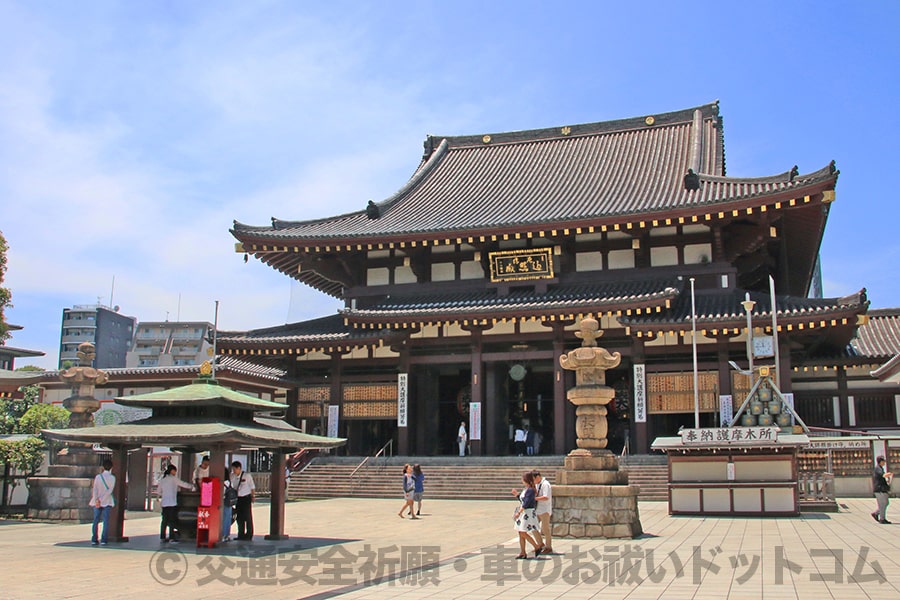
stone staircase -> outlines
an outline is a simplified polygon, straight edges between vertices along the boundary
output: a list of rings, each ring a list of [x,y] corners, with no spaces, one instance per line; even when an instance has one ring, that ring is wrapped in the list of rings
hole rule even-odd
[[[425,477],[425,499],[458,499],[503,500],[510,499],[510,489],[521,488],[521,476],[524,471],[536,468],[553,484],[556,479],[556,471],[563,466],[563,456],[536,457],[393,457],[369,463],[356,471],[362,457],[322,457],[315,459],[302,471],[292,475],[288,488],[288,499],[307,498],[362,497],[402,499],[402,467],[407,463],[421,463]],[[639,500],[667,500],[667,467],[656,463],[644,464],[635,461],[626,467],[632,482],[642,487]]]
[[[626,471],[629,475],[629,484],[640,486],[640,492],[638,497],[640,501],[668,501],[668,468],[666,456],[644,455],[632,455],[620,460],[620,469]]]

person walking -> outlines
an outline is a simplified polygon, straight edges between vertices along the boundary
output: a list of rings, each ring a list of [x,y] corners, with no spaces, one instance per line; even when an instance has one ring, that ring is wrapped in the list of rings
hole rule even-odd
[[[177,467],[171,464],[166,467],[163,475],[157,482],[157,488],[160,498],[161,514],[160,541],[164,542],[178,543],[180,536],[179,530],[177,493],[179,488],[186,489],[195,489],[192,485],[180,480],[177,476]]]
[[[402,518],[404,518],[404,513],[408,508],[411,519],[418,519],[413,510],[415,486],[415,482],[413,477],[412,468],[409,464],[405,464],[403,471],[403,480],[404,502],[403,506],[398,514]]]
[[[112,461],[107,459],[102,462],[102,471],[94,479],[90,504],[93,509],[93,520],[91,534],[91,542],[93,546],[108,544],[108,526],[111,509],[114,505],[114,498],[113,494],[116,481],[116,477],[111,473]],[[102,533],[98,541],[98,526],[102,521]]]
[[[458,432],[457,441],[459,449],[459,456],[461,457],[465,456],[468,439],[465,422],[461,422]]]
[[[251,541],[254,533],[252,510],[252,505],[255,499],[255,485],[250,473],[244,472],[240,461],[233,461],[232,466],[232,472],[229,483],[237,490],[237,499],[235,509],[237,528],[237,540]]]
[[[536,515],[539,521],[540,535],[537,540],[543,547],[542,554],[549,554],[553,553],[552,544],[552,529],[551,525],[552,505],[552,487],[550,483],[547,479],[543,478],[538,470],[533,470],[536,490]]]
[[[421,510],[422,498],[424,490],[424,484],[425,476],[419,464],[415,464],[413,468],[414,492],[413,499],[416,504],[416,516],[421,516]]]
[[[539,524],[535,511],[536,505],[536,493],[533,474],[529,471],[522,475],[522,481],[525,486],[522,491],[512,490],[513,495],[518,495],[519,501],[519,506],[514,513],[515,528],[518,533],[519,538],[520,554],[515,558],[520,559],[527,559],[526,542],[530,543],[534,549],[536,558],[542,551],[544,547],[536,541],[530,533],[535,532],[539,534],[538,528]]]
[[[877,510],[870,515],[881,524],[890,524],[886,517],[886,512],[889,501],[890,484],[894,474],[885,471],[886,460],[884,456],[878,456],[876,460],[876,464],[873,475],[873,490],[877,503]]]

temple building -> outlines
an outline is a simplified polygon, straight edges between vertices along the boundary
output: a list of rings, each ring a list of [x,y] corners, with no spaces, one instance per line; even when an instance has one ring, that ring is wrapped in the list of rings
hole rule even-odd
[[[853,391],[857,375],[871,397],[872,371],[897,353],[856,338],[859,328],[869,326],[866,290],[841,298],[810,297],[819,276],[818,256],[839,173],[833,162],[803,175],[796,166],[776,175],[752,178],[726,176],[723,122],[717,102],[680,111],[605,122],[472,136],[427,136],[420,166],[395,195],[349,214],[256,226],[234,223],[236,250],[344,303],[337,315],[264,329],[219,334],[219,353],[284,371],[298,385],[287,390],[291,420],[308,431],[331,424],[329,435],[346,437],[350,454],[367,454],[393,438],[400,454],[454,454],[460,422],[468,424],[472,454],[511,454],[513,430],[528,428],[537,452],[562,454],[575,447],[574,408],[565,399],[574,377],[560,367],[559,356],[580,344],[574,334],[581,317],[597,318],[603,333],[599,344],[622,355],[621,365],[606,372],[606,383],[617,391],[609,416],[611,450],[647,453],[654,438],[694,424],[696,409],[701,426],[712,426],[730,418],[749,388],[748,378],[728,363],[747,369],[749,347],[759,363],[779,359],[776,371],[780,386],[809,425],[855,427],[862,423],[898,429],[896,389],[885,384],[872,408]],[[698,364],[698,401],[695,409],[693,378],[694,329]],[[776,292],[776,316],[773,321],[770,280]]]

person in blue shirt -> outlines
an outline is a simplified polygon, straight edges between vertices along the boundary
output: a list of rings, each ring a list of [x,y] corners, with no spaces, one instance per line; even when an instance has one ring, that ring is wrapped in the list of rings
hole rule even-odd
[[[419,464],[415,464],[413,468],[414,491],[413,498],[417,505],[415,516],[421,516],[421,510],[422,498],[424,490],[424,484],[425,476]]]

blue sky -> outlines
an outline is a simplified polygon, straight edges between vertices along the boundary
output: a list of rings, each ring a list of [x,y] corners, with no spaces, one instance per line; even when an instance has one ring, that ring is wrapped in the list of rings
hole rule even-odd
[[[219,327],[236,331],[334,314],[337,302],[237,254],[228,230],[233,220],[264,225],[272,217],[301,220],[363,209],[369,199],[382,200],[401,186],[417,166],[426,134],[461,135],[555,126],[667,112],[718,100],[724,118],[728,174],[763,177],[798,166],[804,174],[835,160],[841,173],[822,249],[826,296],[840,296],[867,287],[873,307],[900,307],[898,212],[892,180],[898,162],[900,37],[896,33],[900,2],[763,2],[710,5],[664,2],[269,2],[0,2],[0,227],[10,246],[5,284],[14,294],[7,321],[24,326],[7,344],[46,351],[46,358],[16,363],[56,366],[62,308],[76,304],[112,303],[139,320],[213,320],[214,302],[220,300]]]

